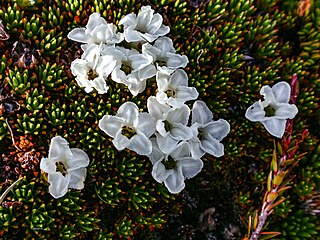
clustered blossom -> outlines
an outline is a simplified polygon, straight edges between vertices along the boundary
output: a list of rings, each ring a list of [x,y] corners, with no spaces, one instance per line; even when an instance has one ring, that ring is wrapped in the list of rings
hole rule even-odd
[[[286,82],[280,82],[271,87],[267,86],[263,86],[260,91],[260,94],[264,96],[264,100],[260,100],[256,102],[248,108],[245,115],[248,120],[256,122],[261,122],[269,133],[274,136],[281,139],[285,131],[287,119],[293,119],[298,112],[297,107],[293,104],[289,104],[291,90],[290,85]]]
[[[169,27],[164,25],[162,16],[152,10],[150,6],[143,6],[138,15],[132,13],[121,19],[119,23],[124,29],[123,33],[116,31],[117,27],[111,23],[107,23],[105,19],[101,17],[99,13],[94,13],[90,15],[87,25],[83,28],[76,28],[69,32],[68,39],[82,43],[81,47],[83,51],[81,58],[73,61],[71,65],[71,71],[80,87],[84,87],[87,94],[95,89],[100,94],[104,94],[108,92],[109,86],[108,81],[112,81],[125,85],[134,96],[144,91],[148,80],[156,76],[158,69],[162,68],[165,63],[170,71],[165,70],[167,73],[181,67],[185,67],[188,62],[187,57],[176,54],[171,39],[164,37],[170,30]]]
[[[152,10],[150,6],[143,6],[137,16],[133,13],[126,16],[120,20],[119,24],[123,25],[124,33],[117,33],[117,27],[111,23],[107,23],[98,13],[91,14],[86,27],[73,29],[68,35],[69,39],[82,43],[83,55],[71,63],[71,71],[80,87],[84,87],[86,92],[91,92],[94,88],[100,94],[107,93],[109,87],[106,82],[110,80],[126,85],[131,93],[135,96],[144,91],[148,80],[155,79],[158,88],[155,96],[150,96],[147,101],[147,112],[140,112],[138,106],[132,102],[126,102],[120,106],[115,116],[105,115],[99,121],[99,128],[112,138],[112,142],[117,150],[130,149],[138,154],[148,156],[153,166],[151,174],[156,181],[164,184],[171,193],[179,193],[185,188],[185,180],[196,176],[203,168],[202,156],[207,153],[216,157],[224,156],[224,146],[221,142],[230,131],[230,124],[223,119],[213,121],[213,114],[203,101],[197,100],[199,94],[195,87],[188,87],[188,75],[183,69],[188,65],[188,56],[177,54],[171,39],[164,36],[170,31],[169,27],[164,25],[162,16]],[[51,139],[48,157],[41,159],[40,168],[48,174],[49,192],[55,199],[66,195],[68,188],[83,189],[86,176],[86,168],[89,163],[88,155],[82,150],[75,148],[70,149],[66,140],[58,136]],[[285,82],[280,82],[272,87],[266,86],[262,87],[260,94],[264,96],[264,100],[256,102],[248,108],[245,115],[249,120],[261,122],[270,134],[279,138],[283,136],[287,119],[292,119],[297,114],[298,110],[294,104],[289,104],[291,86]],[[185,102],[195,100],[191,110]]]
[[[149,5],[142,8],[138,16],[131,14],[124,17],[120,22],[124,27],[124,38],[127,43],[122,46],[100,46],[101,51],[95,55],[99,58],[111,55],[108,66],[113,66],[112,58],[117,62],[111,74],[111,79],[119,83],[125,84],[133,95],[137,95],[145,90],[146,81],[154,77],[158,88],[155,96],[150,96],[147,101],[147,112],[140,112],[138,107],[133,102],[127,102],[120,106],[115,116],[105,115],[99,122],[99,128],[112,138],[112,142],[118,150],[129,149],[139,154],[148,156],[153,166],[152,175],[157,182],[163,183],[171,193],[178,193],[185,188],[185,180],[195,176],[201,171],[203,164],[201,157],[206,153],[220,158],[224,153],[224,148],[221,141],[230,131],[230,125],[224,120],[213,121],[213,115],[205,103],[199,100],[194,103],[192,110],[186,105],[186,101],[196,100],[199,95],[195,87],[188,87],[188,75],[183,69],[188,63],[188,58],[184,55],[177,54],[171,39],[164,36],[170,29],[162,24],[162,16],[155,14]],[[96,70],[97,75],[108,75],[98,72],[98,64],[91,64]],[[132,49],[123,48],[131,42]]]

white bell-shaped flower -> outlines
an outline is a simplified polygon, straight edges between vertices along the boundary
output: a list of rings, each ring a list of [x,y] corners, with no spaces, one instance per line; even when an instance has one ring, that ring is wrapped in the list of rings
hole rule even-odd
[[[174,70],[180,68],[185,68],[189,62],[187,56],[178,54],[176,54],[176,50],[174,49],[172,40],[170,38],[166,37],[162,37],[158,39],[157,39],[153,45],[152,45],[148,43],[142,45],[142,50],[153,57],[153,61],[157,64],[157,69],[167,73],[167,75],[171,73],[167,71],[169,70]]]
[[[159,103],[155,97],[149,97],[147,101],[148,112],[156,119],[156,133],[155,133],[158,145],[162,152],[167,153],[171,152],[178,145],[179,141],[185,140],[189,140],[192,136],[192,131],[187,125],[189,119],[190,111],[189,107],[187,105],[183,105],[179,108],[172,108],[168,105],[164,105]]]
[[[109,88],[106,83],[106,79],[111,73],[115,67],[117,63],[116,59],[110,55],[101,56],[101,45],[91,44],[86,45],[84,53],[82,55],[81,59],[74,60],[71,64],[71,71],[74,76],[76,81],[80,87],[84,87],[86,92],[88,93],[95,89],[97,90],[99,94],[103,94],[107,92]]]
[[[188,77],[185,71],[181,69],[177,69],[172,75],[168,75],[159,71],[157,72],[156,79],[157,84],[158,88],[158,91],[156,95],[157,100],[162,104],[168,104],[174,107],[178,108],[182,106],[187,101],[197,99],[198,95],[199,95],[195,87],[188,87]]]
[[[262,101],[260,100],[256,102],[248,108],[244,116],[251,121],[256,122],[261,122],[269,133],[274,136],[281,139],[285,131],[287,119],[293,119],[298,112],[297,107],[293,104],[289,104],[291,89],[289,84],[285,82],[280,82],[271,87],[267,86],[263,86],[260,91],[260,94],[264,96],[264,100]]]
[[[164,154],[160,149],[155,139],[151,139],[152,143],[152,153],[148,156],[153,165],[152,175],[155,180],[160,183],[164,183],[167,188],[169,192],[175,194],[180,192],[184,189],[185,185],[185,179],[189,179],[195,176],[202,170],[203,166],[203,162],[198,158],[191,157],[190,148],[189,144],[184,141],[178,144],[174,150],[168,154]]]
[[[122,33],[117,33],[116,31],[117,29],[115,25],[111,23],[111,24],[107,23],[105,19],[101,17],[99,13],[92,13],[89,18],[88,22],[85,28],[76,28],[70,31],[67,36],[70,39],[82,43],[94,43],[98,44],[103,43],[103,44],[112,45],[122,42],[124,38]]]
[[[112,142],[117,149],[120,150],[127,148],[141,155],[149,155],[152,150],[152,146],[151,142],[149,138],[155,131],[155,123],[153,118],[147,112],[140,113],[138,108],[133,102],[127,102],[122,104],[118,110],[116,116],[105,115],[99,122],[99,128],[111,137],[114,138]]]
[[[40,164],[40,169],[48,174],[48,182],[50,183],[49,190],[50,194],[55,198],[59,198],[63,196],[68,192],[68,188],[79,189],[84,189],[84,181],[86,177],[86,168],[89,163],[89,158],[87,154],[83,151],[77,148],[69,148],[68,143],[65,139],[59,136],[56,136],[51,139],[49,150],[48,158],[42,158]]]
[[[206,152],[216,157],[220,157],[224,155],[224,146],[220,142],[230,131],[230,126],[228,122],[220,118],[218,121],[213,121],[213,114],[203,101],[198,100],[193,104],[192,113],[192,124],[191,128],[193,131],[193,137],[189,142],[191,150],[192,156],[197,158],[201,158]]]
[[[133,13],[127,15],[120,20],[119,24],[124,26],[124,36],[126,41],[130,43],[131,42],[152,42],[159,37],[165,35],[171,31],[169,27],[162,24],[163,20],[162,16],[158,13],[154,14],[154,10],[149,6],[143,6],[137,16]]]

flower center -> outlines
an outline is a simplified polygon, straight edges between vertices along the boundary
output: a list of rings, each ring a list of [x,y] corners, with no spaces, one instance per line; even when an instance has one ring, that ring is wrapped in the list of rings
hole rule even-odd
[[[67,170],[65,166],[62,162],[55,162],[56,168],[56,172],[58,172],[62,173],[63,177],[64,176],[67,174]]]
[[[166,61],[162,60],[156,60],[155,63],[156,63],[161,67],[166,66],[167,62],[166,64]]]
[[[165,167],[166,170],[174,169],[176,166],[176,162],[171,156],[167,156],[169,157],[163,161],[162,162]]]
[[[203,128],[198,128],[198,135],[197,136],[200,141],[204,140],[203,139]]]
[[[165,132],[170,132],[172,130],[172,126],[166,119],[164,122],[163,120],[165,130],[167,131]]]
[[[136,133],[135,129],[131,127],[127,126],[123,126],[122,129],[121,134],[125,136],[129,139],[135,135]]]
[[[264,108],[264,110],[266,114],[265,115],[266,117],[270,117],[275,116],[275,109],[270,106],[268,106]]]
[[[123,63],[120,69],[127,75],[131,73],[132,71],[131,65],[127,63]]]
[[[90,80],[94,80],[95,78],[99,76],[95,70],[91,69],[90,69],[87,75],[88,75],[88,79]]]
[[[166,90],[165,93],[166,93],[168,97],[174,97],[176,93],[175,92],[174,90],[170,89]]]

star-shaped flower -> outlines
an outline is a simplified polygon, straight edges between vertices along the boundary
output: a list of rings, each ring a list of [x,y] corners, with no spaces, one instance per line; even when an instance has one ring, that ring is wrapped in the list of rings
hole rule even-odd
[[[63,196],[68,192],[68,188],[79,189],[84,189],[84,181],[86,177],[86,168],[89,163],[89,158],[87,154],[83,151],[77,148],[70,149],[66,140],[60,136],[56,136],[51,139],[51,145],[50,143],[48,158],[42,158],[40,164],[40,169],[48,174],[48,182],[50,183],[49,190],[50,194],[55,198],[59,198]]]
[[[158,88],[158,91],[156,95],[157,100],[162,104],[168,104],[173,107],[178,108],[182,106],[187,101],[196,99],[199,95],[195,87],[188,87],[188,77],[185,71],[181,69],[177,69],[172,75],[168,75],[159,71],[157,72],[156,79],[157,84]]]
[[[148,111],[152,117],[156,120],[156,134],[155,132],[157,142],[162,152],[168,153],[175,149],[179,141],[185,140],[189,140],[192,136],[192,132],[190,128],[186,126],[188,122],[189,118],[190,110],[187,105],[183,105],[179,108],[172,108],[168,105],[164,104],[160,104],[154,96],[148,98],[147,103]]]
[[[293,119],[298,112],[297,107],[293,104],[289,104],[290,95],[291,89],[289,84],[285,82],[280,82],[271,87],[267,86],[263,86],[260,91],[260,94],[264,96],[264,100],[262,101],[260,100],[256,102],[248,108],[245,115],[248,120],[255,122],[261,122],[269,133],[275,137],[282,138],[285,131],[286,123],[287,119]]]
[[[127,15],[120,20],[119,24],[124,26],[124,36],[126,41],[130,43],[131,42],[152,42],[159,37],[165,35],[171,31],[169,27],[162,24],[163,20],[162,16],[158,13],[154,14],[154,10],[149,6],[143,6],[137,16],[133,13]]]
[[[82,55],[81,59],[74,60],[71,64],[71,71],[74,76],[76,76],[76,81],[80,87],[84,87],[86,92],[88,93],[95,89],[97,90],[99,94],[103,94],[107,92],[109,88],[106,83],[106,79],[111,73],[115,67],[117,63],[116,59],[112,55],[107,55],[101,56],[101,45],[92,44],[84,45],[84,52]]]
[[[152,146],[151,142],[149,138],[155,131],[155,123],[153,118],[147,113],[140,113],[138,108],[133,102],[127,102],[122,104],[118,110],[116,116],[105,115],[99,122],[99,128],[105,132],[105,133],[114,138],[112,142],[117,149],[120,150],[127,148],[141,155],[149,155],[152,150]]]
[[[200,172],[203,167],[203,162],[198,158],[191,157],[190,146],[186,141],[180,142],[177,146],[173,151],[168,154],[164,154],[160,149],[155,139],[151,139],[152,143],[152,153],[148,156],[153,165],[152,175],[156,181],[160,183],[164,182],[165,185],[169,191],[174,194],[180,192],[184,189],[185,185],[185,179],[189,179],[195,176]]]
[[[193,104],[192,113],[192,124],[191,128],[193,131],[193,138],[189,141],[191,152],[193,157],[201,158],[206,152],[216,157],[220,157],[224,155],[224,146],[220,142],[230,131],[230,126],[228,122],[223,119],[219,119],[218,121],[213,121],[213,114],[203,101],[198,100]]]
[[[162,37],[158,39],[157,39],[153,45],[146,43],[142,45],[142,50],[152,57],[157,66],[157,69],[167,73],[168,74],[169,74],[174,70],[180,68],[185,68],[189,62],[187,56],[185,55],[176,54],[176,51],[174,47],[173,48],[173,43],[171,39],[167,37]]]

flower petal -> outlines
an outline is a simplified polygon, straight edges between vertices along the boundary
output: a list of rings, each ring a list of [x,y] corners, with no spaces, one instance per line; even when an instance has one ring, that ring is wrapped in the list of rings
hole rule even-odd
[[[187,73],[183,70],[182,69],[178,69],[171,75],[170,79],[170,83],[169,83],[172,88],[176,89],[181,86],[183,86],[187,87],[188,85],[188,77]]]
[[[140,31],[140,28],[145,28],[147,31],[146,26],[150,24],[153,17],[154,10],[150,8],[152,7],[150,6],[143,6],[137,17],[136,22],[137,20],[137,24],[136,29],[137,27]]]
[[[125,16],[119,21],[119,25],[123,25],[125,29],[129,27],[129,26],[133,28],[135,28],[137,23],[136,18],[136,14],[132,13],[130,14],[129,14]]]
[[[152,34],[155,34],[156,31],[158,31],[162,24],[163,20],[162,16],[160,14],[156,13],[157,14],[154,14],[150,23],[150,24],[147,25],[147,31]]]
[[[292,104],[284,103],[280,103],[278,104],[277,105],[277,109],[275,111],[275,117],[279,119],[293,119],[298,112],[296,105]]]
[[[174,49],[172,40],[170,38],[166,37],[159,37],[155,42],[153,46],[160,50],[161,54],[161,55],[166,56],[168,52],[169,53],[175,53],[175,49]]]
[[[118,132],[116,136],[112,141],[112,142],[116,148],[118,150],[122,150],[126,148],[130,145],[130,141],[127,137],[122,135],[121,132]]]
[[[157,71],[154,65],[152,64],[149,65],[138,71],[138,75],[139,79],[148,79],[155,76]]]
[[[67,37],[71,40],[76,41],[82,43],[89,43],[90,41],[90,36],[85,33],[86,28],[77,28],[73,29],[68,33]]]
[[[217,140],[212,137],[208,136],[206,138],[201,141],[200,145],[201,149],[210,154],[216,157],[220,157],[224,155],[224,145]]]
[[[191,140],[188,142],[190,146],[191,156],[194,158],[198,158],[200,159],[205,153],[205,151],[201,149],[201,146],[200,141],[193,141]]]
[[[111,137],[113,137],[114,138],[121,129],[125,121],[124,119],[116,116],[105,115],[99,121],[99,125],[98,123],[99,128]]]
[[[178,99],[182,100],[184,102],[191,100],[197,99],[199,94],[195,87],[189,87],[181,86],[177,88],[176,97]]]
[[[264,108],[259,100],[258,102],[256,102],[252,105],[246,110],[245,117],[251,121],[255,122],[257,121],[261,121],[265,120],[265,113]]]
[[[175,149],[175,150],[170,153],[170,156],[175,159],[179,159],[185,157],[189,157],[191,156],[191,152],[189,143],[185,141],[183,141],[178,144],[178,145]]]
[[[275,97],[275,100],[280,103],[288,103],[290,98],[291,93],[291,89],[290,85],[286,82],[283,81],[276,84],[272,87],[272,91]]]
[[[155,162],[161,161],[165,158],[165,154],[160,150],[157,143],[156,138],[151,138],[150,140],[152,144],[152,150],[151,154],[148,155],[149,158],[152,163],[153,164],[157,163]]]
[[[87,154],[82,150],[77,148],[71,148],[72,156],[67,157],[68,172],[77,169],[87,167],[89,164],[89,158]]]
[[[157,36],[163,36],[169,33],[170,31],[170,30],[169,26],[161,25],[161,26],[154,34]]]
[[[193,123],[197,122],[202,125],[210,122],[213,118],[213,114],[203,101],[198,100],[194,102],[192,110],[192,122],[190,123],[195,124]]]
[[[85,168],[79,168],[81,169],[76,169],[72,171],[68,171],[68,173],[70,176],[70,181],[68,187],[69,188],[77,189],[79,190],[84,188],[84,182],[86,177],[87,169]]]
[[[161,91],[166,91],[168,89],[169,83],[169,77],[168,75],[163,73],[159,71],[156,74],[156,80],[158,89],[161,93]]]
[[[170,132],[172,136],[172,138],[179,141],[180,140],[188,140],[192,138],[193,134],[192,135],[192,130],[188,127],[180,123],[174,123]]]
[[[182,173],[185,178],[189,179],[195,176],[202,170],[203,166],[203,162],[199,159],[192,158],[190,157],[185,157],[187,158],[182,158],[177,161],[177,167],[180,166],[182,170]]]
[[[271,88],[269,87],[271,86],[265,85],[267,86],[263,86],[260,91],[260,94],[264,96],[264,101],[261,101],[261,103],[262,107],[266,107],[270,105],[270,104],[273,105],[276,103],[275,97]]]
[[[159,148],[163,153],[168,154],[172,152],[176,147],[178,145],[178,141],[173,139],[170,136],[170,135],[164,137],[157,133],[155,133],[156,135],[157,145],[158,143]]]
[[[227,136],[227,135],[230,131],[230,125],[227,121],[223,119],[219,119],[218,121],[213,121],[204,126],[203,131],[205,134],[209,134],[212,137],[220,141],[225,137]]]
[[[164,119],[164,115],[172,108],[168,105],[164,104],[160,104],[155,96],[150,96],[147,101],[147,105],[148,111],[149,112],[151,116],[155,118],[155,120]]]
[[[138,121],[139,111],[139,110],[135,103],[131,102],[126,102],[120,106],[117,112],[117,116],[122,118],[126,121],[125,122],[133,126],[135,121]]]
[[[40,162],[40,169],[45,172],[48,173],[52,173],[56,172],[56,167],[55,163],[59,161],[59,157],[56,157],[52,158],[42,158]]]
[[[175,194],[181,192],[185,187],[184,178],[183,176],[181,167],[180,167],[175,170],[177,171],[175,171],[166,178],[164,182],[165,186],[166,186],[170,193]]]
[[[154,118],[148,113],[144,112],[142,113],[140,113],[138,119],[139,117],[138,123],[136,127],[136,129],[138,132],[142,132],[146,137],[150,137],[155,131],[155,122]]]
[[[283,135],[285,131],[286,124],[286,120],[284,119],[278,119],[274,117],[273,117],[266,120],[262,121],[261,122],[269,133],[274,136],[278,138],[282,138]]]
[[[143,134],[137,133],[137,134],[133,136],[130,140],[130,144],[129,144],[128,148],[133,151],[140,155],[150,155],[152,151],[152,144],[150,140]]]
[[[167,170],[166,171],[165,167],[161,161],[159,161],[155,163],[152,170],[152,175],[155,180],[160,183],[161,183],[167,179],[169,175],[173,174],[174,170],[173,169]]]
[[[99,76],[104,77],[108,77],[112,72],[116,66],[117,65],[117,61],[110,55],[105,55],[101,57],[100,56],[98,63],[96,67],[96,70],[99,75]]]
[[[152,56],[145,54],[133,54],[128,57],[129,61],[131,61],[131,65],[134,70],[138,70],[143,68],[151,64],[153,60]]]
[[[125,39],[128,43],[135,42],[142,42],[140,41],[144,42],[145,41],[143,37],[142,39],[141,33],[136,30],[132,29],[132,27],[129,27],[124,30],[124,35]]]
[[[176,109],[172,109],[172,110],[168,112],[167,117],[167,121],[172,124],[175,123],[180,123],[184,125],[186,125],[187,124],[189,119],[190,111],[189,107],[186,105],[184,105],[180,108]]]
[[[50,144],[48,158],[54,158],[56,157],[65,159],[66,156],[70,156],[72,154],[68,144],[67,140],[66,140],[60,136],[56,136],[51,139],[51,143]]]
[[[106,84],[106,82],[103,78],[99,77],[95,78],[92,82],[91,80],[90,85],[98,91],[98,94],[103,94],[107,93],[109,88]]]
[[[50,183],[49,190],[50,194],[55,198],[59,198],[63,196],[67,193],[70,179],[67,173],[66,177],[64,177],[60,172],[54,172],[56,173],[52,173],[48,174],[48,182]]]
[[[89,17],[89,19],[86,26],[86,34],[87,34],[93,31],[94,29],[95,28],[101,25],[107,25],[107,21],[99,15],[101,14],[96,12],[94,13],[92,13]]]
[[[174,69],[179,68],[185,68],[189,62],[188,57],[186,55],[182,55],[173,53],[168,52],[170,53],[167,53],[167,67]]]

